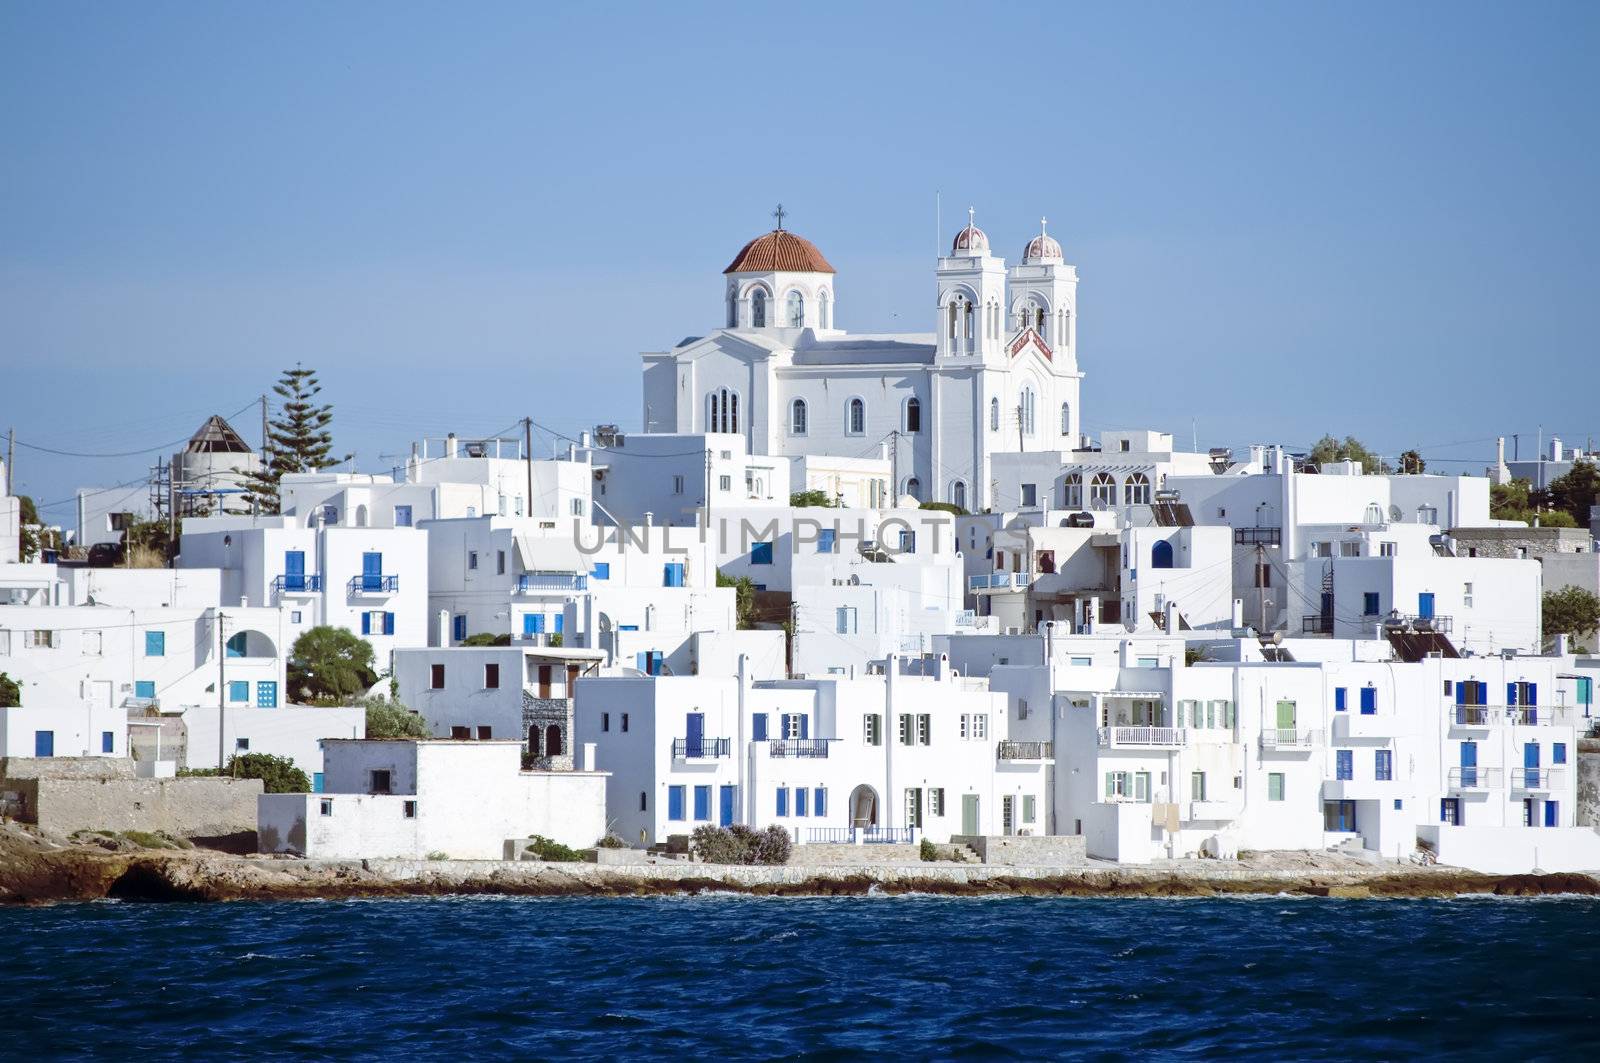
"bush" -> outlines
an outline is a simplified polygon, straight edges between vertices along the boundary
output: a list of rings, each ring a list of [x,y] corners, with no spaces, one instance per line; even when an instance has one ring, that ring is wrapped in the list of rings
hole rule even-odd
[[[628,847],[626,842],[614,833],[609,832],[597,841],[596,848],[617,849],[622,849]]]
[[[21,685],[4,672],[0,672],[0,707],[21,707]]]
[[[762,831],[757,831],[743,825],[735,825],[725,828],[707,825],[698,828],[692,833],[691,844],[694,853],[702,862],[719,864],[780,865],[787,863],[791,855],[792,843],[788,832],[775,824]]]
[[[799,508],[812,508],[816,507],[831,508],[836,508],[836,501],[833,495],[826,491],[817,489],[791,493],[789,506]]]
[[[356,703],[366,709],[365,737],[371,739],[417,739],[430,737],[427,725],[423,718],[400,703],[377,698],[366,698]]]
[[[183,769],[177,774],[188,777],[229,777],[239,779],[258,779],[264,782],[264,793],[306,793],[311,791],[311,782],[307,774],[296,766],[291,758],[262,753],[249,753],[232,757],[224,769]]]
[[[576,850],[543,836],[535,835],[524,850],[540,860],[554,862],[578,862],[583,859],[582,854]]]
[[[426,860],[431,861],[444,861],[450,859],[446,852],[437,850],[426,853]]]
[[[459,644],[464,647],[493,647],[510,646],[512,637],[508,634],[494,634],[487,632],[481,632],[470,635]]]
[[[945,512],[957,516],[969,516],[968,510],[951,502],[928,501],[923,503],[918,507],[922,510]]]
[[[920,841],[919,853],[920,859],[925,862],[934,862],[940,860],[940,854],[937,846],[925,837]]]

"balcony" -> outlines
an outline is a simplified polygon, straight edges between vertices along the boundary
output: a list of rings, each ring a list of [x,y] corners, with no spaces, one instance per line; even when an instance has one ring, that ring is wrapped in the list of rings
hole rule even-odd
[[[1544,792],[1561,788],[1564,782],[1564,770],[1560,768],[1514,767],[1510,770],[1510,789],[1514,792]]]
[[[271,583],[271,591],[276,595],[319,594],[322,589],[322,579],[320,575],[287,574],[277,576]]]
[[[1281,546],[1281,529],[1274,527],[1249,527],[1234,529],[1234,545],[1267,546]]]
[[[537,592],[554,591],[579,591],[587,589],[588,576],[584,574],[555,572],[533,572],[519,575],[516,580],[515,593],[521,595]]]
[[[347,585],[347,594],[352,595],[380,595],[397,593],[398,587],[398,575],[363,574],[351,578]]]
[[[1415,614],[1391,615],[1384,621],[1385,627],[1407,627],[1416,632],[1432,632],[1442,634],[1450,634],[1453,628],[1453,618],[1449,616],[1422,617]]]
[[[769,741],[769,756],[777,758],[799,758],[826,759],[829,754],[829,742],[824,739],[785,739]]]
[[[1332,635],[1334,631],[1334,621],[1331,616],[1315,615],[1304,616],[1302,623],[1302,634]]]
[[[916,828],[910,827],[893,828],[872,826],[851,826],[847,827],[820,827],[806,828],[805,842],[812,844],[910,844],[916,841]]]
[[[1559,723],[1565,724],[1570,722],[1569,711],[1563,706],[1454,705],[1446,708],[1447,723],[1452,730],[1486,730],[1494,727],[1513,726],[1547,726]]]
[[[1336,740],[1376,740],[1382,742],[1391,742],[1395,732],[1404,726],[1404,720],[1395,714],[1386,713],[1347,711],[1336,711],[1333,715],[1332,729]]]
[[[1501,769],[1497,767],[1452,767],[1448,773],[1448,786],[1451,791],[1460,792],[1482,792],[1500,787]]]
[[[1164,748],[1173,749],[1185,747],[1188,743],[1187,730],[1182,728],[1155,726],[1114,726],[1098,728],[1098,743],[1101,748]]]
[[[705,738],[693,739],[675,739],[672,743],[672,758],[678,760],[719,759],[729,757],[731,752],[731,740],[726,738]]]
[[[1292,728],[1268,728],[1263,730],[1260,736],[1260,747],[1263,752],[1307,752],[1317,747],[1321,741],[1321,732],[1317,730],[1303,730]]]
[[[1026,589],[1031,581],[1030,574],[1019,572],[994,572],[970,577],[968,583],[968,590],[974,592],[1002,592]]]
[[[997,748],[997,758],[1002,761],[1044,761],[1053,759],[1053,743],[1049,741],[999,741]]]

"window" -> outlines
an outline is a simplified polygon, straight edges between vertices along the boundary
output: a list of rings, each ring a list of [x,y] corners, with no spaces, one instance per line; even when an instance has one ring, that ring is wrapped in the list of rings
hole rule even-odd
[[[920,479],[914,476],[907,479],[905,485],[905,494],[909,495],[916,499],[920,499]],[[904,539],[904,533],[901,538]]]
[[[719,478],[719,489],[724,492],[732,490],[732,479],[730,475],[721,475]]]
[[[817,327],[825,329],[830,327],[830,296],[828,290],[824,289],[819,292],[818,299],[818,312]]]
[[[846,433],[854,435],[865,433],[865,410],[864,401],[859,398],[851,398],[847,404]]]
[[[1567,763],[1567,747],[1565,743],[1558,742],[1553,744],[1552,749],[1552,764],[1562,765]]]
[[[1126,481],[1124,487],[1124,505],[1139,505],[1150,504],[1150,482],[1147,476],[1141,472],[1134,472]]]
[[[625,734],[629,729],[629,713],[625,712],[621,714],[621,729]]]
[[[1474,591],[1473,583],[1465,582],[1463,592],[1463,606],[1467,608],[1473,607],[1474,602],[1473,589]]]
[[[135,681],[135,697],[141,699],[154,699],[156,696],[156,685],[154,681],[143,680]]]
[[[684,821],[686,817],[685,799],[686,795],[686,787],[682,785],[673,785],[668,787],[668,821]]]
[[[249,681],[236,680],[228,682],[228,698],[230,702],[239,703],[249,703]]]
[[[1151,552],[1151,568],[1156,569],[1170,569],[1174,567],[1174,553],[1171,543],[1165,540],[1160,540],[1153,544]]]
[[[817,547],[817,554],[828,554],[837,553],[837,529],[820,529],[818,534]]]
[[[1090,483],[1090,504],[1092,508],[1103,509],[1115,504],[1116,494],[1116,483],[1112,476],[1104,471],[1095,474]]]
[[[1449,825],[1460,825],[1461,821],[1459,798],[1442,798],[1440,804],[1440,822]]]
[[[479,560],[477,551],[468,551],[467,560],[467,565],[468,571],[478,569]]]
[[[322,799],[319,803],[319,815],[330,818],[333,814],[333,801],[330,799]]]
[[[788,788],[779,786],[776,790],[776,796],[775,803],[776,809],[775,814],[779,817],[786,817],[788,814]]]
[[[913,397],[907,400],[905,406],[905,431],[909,434],[920,433],[920,403],[917,398]]]
[[[1332,543],[1324,541],[1312,542],[1312,556],[1318,558],[1328,558],[1332,556]]]
[[[711,785],[695,785],[693,796],[694,804],[693,809],[695,821],[710,820],[711,790]]]
[[[1363,523],[1368,524],[1381,524],[1384,520],[1384,515],[1382,507],[1376,503],[1370,503],[1365,507]]]
[[[768,737],[768,715],[764,713],[754,713],[751,718],[752,722],[751,736],[753,741],[766,741]]]
[[[1274,802],[1280,802],[1284,800],[1284,773],[1268,773],[1268,800]]]
[[[570,504],[570,513],[574,516],[582,516],[584,511],[583,503],[582,499],[576,498],[572,498]]]
[[[445,664],[432,664],[430,667],[430,689],[443,689],[445,685]]]
[[[1206,773],[1202,771],[1191,772],[1191,800],[1199,802],[1206,802]]]
[[[864,740],[867,745],[876,747],[882,745],[882,717],[878,714],[866,714],[864,718]]]
[[[114,752],[114,732],[110,731],[105,731],[101,733],[101,752],[109,754]]]
[[[736,433],[740,431],[738,417],[739,402],[737,393],[733,392],[726,388],[718,388],[707,395],[707,407],[706,430],[710,432]]]
[[[1380,749],[1375,751],[1374,778],[1378,781],[1392,781],[1393,763],[1393,754],[1391,750]]]
[[[463,641],[467,638],[467,616],[464,614],[456,614],[453,619],[453,639],[458,642]]]
[[[751,565],[773,565],[773,544],[769,542],[757,542],[752,544],[751,551]]]
[[[836,633],[842,635],[853,634],[857,633],[857,611],[855,607],[840,606],[836,610]]]
[[[807,403],[802,399],[795,399],[792,404],[791,411],[791,434],[798,436],[803,436],[807,434]]]
[[[1023,795],[1022,802],[1022,822],[1026,824],[1033,824],[1036,820],[1036,799],[1035,795]]]
[[[417,802],[413,800],[408,800],[403,802],[403,818],[410,819],[416,818],[417,810]]]
[[[1392,557],[1396,556],[1396,544],[1393,542],[1380,542],[1380,557]],[[1476,556],[1475,552],[1475,548],[1469,548],[1469,556]]]
[[[499,663],[486,663],[484,666],[484,689],[499,689],[500,668]]]
[[[928,811],[931,816],[942,817],[946,814],[945,791],[943,787],[928,789]]]
[[[1340,557],[1360,557],[1360,545],[1359,541],[1343,541],[1340,544]]]
[[[1064,436],[1070,435],[1070,428],[1071,424],[1070,413],[1070,407],[1068,403],[1062,402],[1060,410],[1060,433]]]
[[[804,299],[800,292],[792,290],[787,293],[786,300],[786,320],[789,327],[794,328],[803,327],[804,311]]]
[[[921,788],[908,788],[904,791],[905,805],[905,822],[907,826],[920,829],[923,825],[922,817],[923,807]]]
[[[290,615],[291,623],[296,624],[302,623],[302,611],[298,610],[293,610]]]
[[[1081,474],[1073,473],[1067,476],[1063,483],[1063,508],[1072,509],[1081,509],[1083,504],[1083,487]]]
[[[1334,689],[1334,703],[1335,711],[1343,712],[1347,710],[1347,689],[1343,687],[1339,687]]]
[[[1023,433],[1029,437],[1035,434],[1035,396],[1031,387],[1024,387],[1019,394],[1018,405],[1019,424]]]
[[[1360,689],[1360,714],[1365,715],[1372,715],[1376,713],[1376,690],[1372,687],[1366,687]]]
[[[596,580],[609,580],[609,562],[593,562],[591,568],[591,577]]]
[[[385,769],[372,769],[370,775],[369,792],[373,794],[388,794],[392,792],[392,771]]]
[[[158,631],[146,631],[145,636],[145,657],[160,657],[165,655],[165,639],[164,632]]]
[[[950,499],[951,503],[962,510],[966,510],[966,484],[962,480],[957,480],[951,483],[950,492]]]
[[[782,737],[789,740],[800,740],[808,737],[808,718],[803,714],[782,714],[781,719]]]
[[[758,328],[765,327],[767,320],[767,293],[762,288],[756,288],[751,293],[751,325]]]
[[[931,744],[931,714],[919,714],[916,718],[916,744],[927,746]]]
[[[395,527],[409,527],[413,526],[413,510],[411,505],[396,505],[394,508],[394,514],[393,523]]]
[[[991,431],[998,431],[1000,426],[1000,406],[998,398],[991,398],[990,407],[990,416],[989,418]]]
[[[973,738],[976,740],[985,740],[987,737],[987,728],[988,718],[987,714],[974,714],[972,718],[973,732]]]
[[[646,791],[641,791],[639,797],[639,811],[644,812],[648,811],[648,795]]]
[[[1020,504],[1022,508],[1033,508],[1037,506],[1037,489],[1036,484],[1030,483],[1025,483],[1020,485]]]
[[[603,733],[610,731],[610,712],[601,712],[601,729]]]
[[[912,723],[912,714],[900,714],[898,718],[898,728],[897,735],[899,743],[903,745],[912,745],[914,741],[914,735]]]
[[[796,787],[793,791],[794,815],[798,817],[803,817],[807,815],[809,791],[803,787]]]
[[[1380,614],[1380,595],[1376,592],[1363,592],[1363,616],[1376,616]]]
[[[1260,562],[1255,567],[1255,586],[1258,588],[1269,588],[1272,586],[1271,579],[1271,566],[1270,562]]]
[[[664,565],[663,572],[663,586],[670,587],[685,587],[686,575],[686,567],[684,562],[669,562]]]
[[[506,553],[503,549],[497,552],[497,575],[504,575],[506,572]]]
[[[826,798],[827,792],[825,787],[816,787],[813,791],[813,804],[812,811],[814,816],[821,817],[826,815]]]

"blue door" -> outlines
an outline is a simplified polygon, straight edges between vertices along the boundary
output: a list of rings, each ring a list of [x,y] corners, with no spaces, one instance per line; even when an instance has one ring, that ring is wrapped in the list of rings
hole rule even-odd
[[[698,757],[702,755],[704,735],[704,713],[688,713],[686,727],[686,757]]]
[[[1421,592],[1418,597],[1418,618],[1430,620],[1434,618],[1434,603],[1435,597],[1432,592]]]
[[[721,785],[720,793],[719,825],[724,827],[731,826],[734,822],[736,788],[732,785]]]
[[[35,733],[35,757],[54,757],[54,736],[53,731],[40,730]]]
[[[1527,742],[1524,747],[1524,783],[1529,788],[1537,787],[1539,783],[1539,773],[1540,759],[1539,744],[1535,742]]]
[[[364,552],[363,556],[362,587],[364,591],[378,591],[382,589],[382,552]]]
[[[286,591],[297,592],[303,592],[305,588],[305,551],[291,550],[285,552],[284,582]]]
[[[1476,773],[1477,759],[1475,742],[1463,742],[1460,747],[1461,786],[1466,787],[1476,786],[1477,778]]]
[[[274,681],[257,681],[257,707],[268,708],[276,708],[278,704],[278,684]]]
[[[1544,826],[1549,827],[1555,827],[1559,825],[1559,819],[1558,802],[1551,800],[1544,801]]]

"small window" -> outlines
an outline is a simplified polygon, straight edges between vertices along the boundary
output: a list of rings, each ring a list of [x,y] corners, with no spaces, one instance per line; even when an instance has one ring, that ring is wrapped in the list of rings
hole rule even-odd
[[[500,684],[500,667],[498,663],[486,663],[484,666],[484,689],[498,689]]]
[[[114,732],[110,731],[104,731],[101,735],[101,752],[109,754],[114,752]],[[1564,752],[1555,762],[1560,763],[1564,762]],[[1558,750],[1562,748],[1558,745]]]
[[[430,689],[438,690],[444,688],[445,682],[445,664],[432,664],[430,667]]]
[[[374,794],[388,794],[392,792],[392,771],[385,769],[373,769],[370,773],[370,792]]]
[[[333,801],[330,799],[322,799],[319,803],[319,811],[321,816],[330,818],[333,814]]]
[[[476,570],[478,567],[478,551],[469,551],[467,567],[470,570]]]
[[[621,731],[625,733],[629,731],[629,713],[625,712],[621,714]]]
[[[602,712],[601,717],[601,732],[610,732],[610,712]]]
[[[164,656],[165,640],[164,632],[158,631],[148,631],[145,635],[145,656],[156,657]]]
[[[416,818],[417,806],[417,802],[413,800],[408,800],[403,802],[403,818],[410,819]]]
[[[791,411],[791,434],[798,436],[803,436],[807,434],[807,419],[808,411],[806,402],[802,399],[795,399],[792,404]]]
[[[476,736],[479,741],[487,741],[492,740],[492,727],[489,725],[479,725],[477,728],[477,734]]]
[[[685,480],[683,475],[674,475],[672,481],[674,495],[683,495]]]
[[[758,542],[751,545],[751,565],[773,565],[773,544],[769,542]]]
[[[396,505],[394,508],[394,520],[393,522],[395,527],[411,527],[413,524],[413,513],[411,505]]]
[[[913,397],[907,400],[905,407],[905,431],[909,434],[920,433],[920,402],[917,398]]]
[[[497,574],[502,575],[506,573],[506,552],[500,549],[497,553]]]
[[[1284,800],[1284,773],[1268,773],[1268,800],[1274,802],[1280,802]]]
[[[865,430],[865,410],[864,401],[859,398],[851,398],[847,405],[847,419],[846,430],[848,434],[856,435],[863,434]]]
[[[1378,592],[1363,592],[1363,615],[1368,617],[1380,615],[1380,597]]]
[[[240,752],[248,752],[250,748],[250,739],[245,737],[236,738],[236,750]]]

